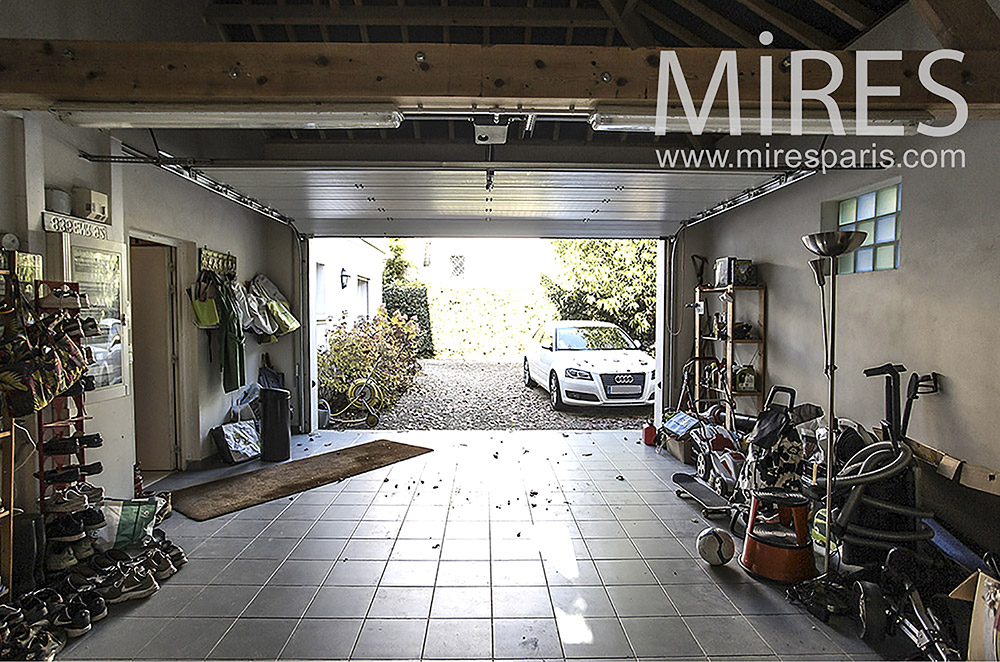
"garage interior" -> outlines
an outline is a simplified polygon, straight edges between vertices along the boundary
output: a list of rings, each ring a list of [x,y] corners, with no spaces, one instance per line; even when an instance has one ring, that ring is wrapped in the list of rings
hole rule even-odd
[[[93,331],[81,325],[89,378],[76,375],[82,395],[53,399],[70,405],[21,415],[7,386],[0,447],[0,654],[4,659],[990,659],[996,604],[980,596],[995,587],[999,454],[989,412],[999,399],[994,174],[999,145],[996,0],[145,0],[67,3],[0,0],[0,213],[7,284],[13,310],[32,308],[26,324],[53,308],[95,318]],[[318,429],[311,237],[654,238],[658,242],[655,441],[641,431],[333,431]],[[730,412],[715,421],[753,459],[764,416],[756,418],[772,385],[795,389],[795,401],[822,407],[800,430],[819,456],[804,456],[790,493],[746,490],[744,503],[726,502],[733,487],[697,463],[697,432],[708,429],[706,406],[685,401],[684,366],[700,357],[690,376]],[[137,474],[152,493],[251,476],[368,443],[401,443],[431,451],[201,520],[175,510],[141,552],[142,533],[125,531],[121,510],[141,512]],[[188,295],[208,257],[245,283],[262,274],[300,328],[262,344],[242,328],[204,333]],[[221,466],[212,432],[266,365],[284,377],[290,459]],[[719,56],[734,51],[743,135],[733,135],[721,85],[706,131],[695,136],[672,98],[665,135],[654,133],[662,52],[676,52],[698,108],[709,91]],[[834,97],[848,131],[834,131],[828,104],[806,100],[803,135],[789,135],[792,52],[830,52],[846,73]],[[824,427],[834,412],[867,431],[837,438],[859,438],[869,454],[839,458],[838,493],[825,494]],[[834,275],[803,245],[803,236],[867,231],[864,245],[837,261]],[[917,158],[906,165],[792,163],[789,150],[830,150],[839,156],[889,150]],[[900,51],[870,64],[871,125],[901,134],[863,135],[854,85],[859,51]],[[773,75],[775,135],[760,135],[762,73]],[[917,128],[953,123],[959,94],[968,108],[968,121],[953,135],[934,137]],[[921,59],[951,48],[965,54],[933,65],[939,94],[925,84]],[[822,516],[855,505],[869,518],[861,524],[835,521],[826,537]],[[705,155],[776,154],[774,161],[715,164]],[[940,597],[982,569],[970,601]],[[808,566],[788,601],[784,579],[794,557]],[[752,387],[734,390],[737,364],[754,364]],[[951,583],[920,590],[922,603],[898,576]],[[765,515],[764,529],[785,527],[780,541],[745,532]],[[852,481],[850,472],[903,471],[880,482]],[[737,281],[729,257],[753,261],[751,280]],[[805,68],[815,90],[829,80],[829,65]],[[882,373],[900,373],[897,395],[883,397]],[[105,207],[69,210],[71,192]],[[72,457],[56,454],[71,432],[81,439]],[[18,326],[5,324],[2,370]],[[760,291],[756,318],[743,311],[744,297]],[[678,411],[706,416],[678,432]],[[674,474],[700,474],[698,487],[681,488]],[[713,379],[706,357],[730,352]],[[73,500],[100,521],[70,515]],[[909,374],[929,377],[907,397]],[[712,544],[729,562],[711,565]],[[919,623],[926,603],[937,620]]]

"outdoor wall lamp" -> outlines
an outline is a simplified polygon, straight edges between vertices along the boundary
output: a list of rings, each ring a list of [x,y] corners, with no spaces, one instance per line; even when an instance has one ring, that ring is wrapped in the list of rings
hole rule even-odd
[[[340,281],[342,289],[346,289],[347,288],[350,276],[346,269],[347,268],[342,268],[340,275]]]

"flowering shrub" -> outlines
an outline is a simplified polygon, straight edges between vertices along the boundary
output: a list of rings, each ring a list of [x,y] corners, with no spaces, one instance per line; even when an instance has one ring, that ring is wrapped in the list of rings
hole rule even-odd
[[[352,327],[345,321],[327,331],[327,345],[318,351],[319,397],[328,401],[333,412],[337,412],[347,404],[346,394],[349,386],[355,379],[365,379],[371,372],[375,362],[379,361],[373,380],[381,387],[386,400],[385,405],[392,404],[411,386],[420,367],[417,361],[417,339],[419,331],[417,323],[398,313],[390,315],[381,307],[371,319],[359,319]]]

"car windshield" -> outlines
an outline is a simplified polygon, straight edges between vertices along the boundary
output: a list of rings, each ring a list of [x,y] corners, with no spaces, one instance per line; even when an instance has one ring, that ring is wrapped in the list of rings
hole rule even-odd
[[[556,350],[617,350],[634,349],[634,346],[625,333],[616,327],[594,326],[592,327],[571,327],[557,328],[555,333],[556,345]]]

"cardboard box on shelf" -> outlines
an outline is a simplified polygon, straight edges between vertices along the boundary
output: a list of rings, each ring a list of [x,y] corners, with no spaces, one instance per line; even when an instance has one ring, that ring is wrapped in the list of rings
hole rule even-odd
[[[973,602],[973,610],[970,628],[969,645],[966,659],[996,662],[1000,659],[1000,582],[978,570],[949,594],[952,598]]]

